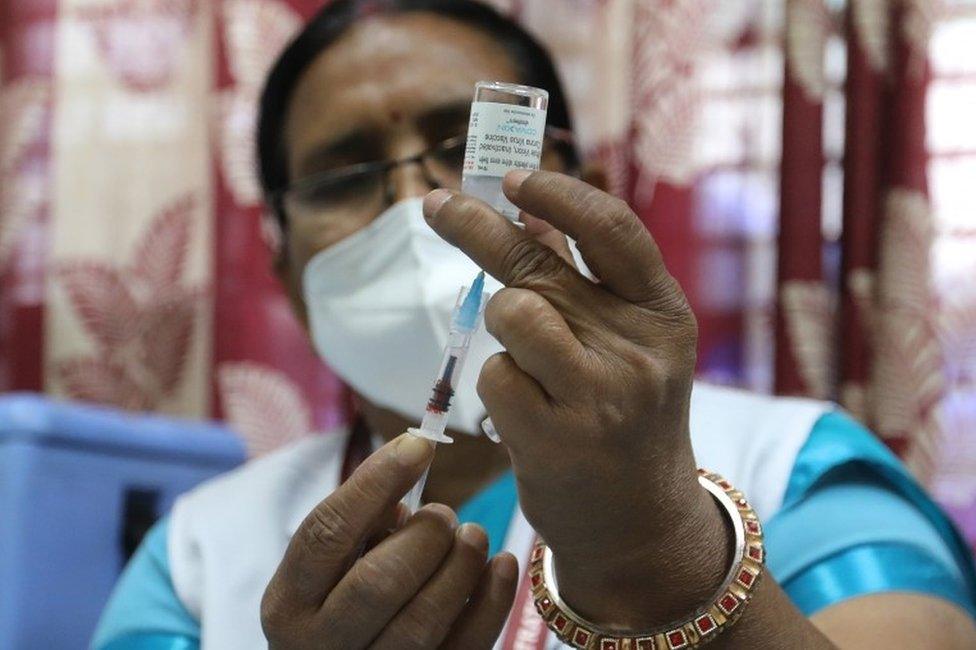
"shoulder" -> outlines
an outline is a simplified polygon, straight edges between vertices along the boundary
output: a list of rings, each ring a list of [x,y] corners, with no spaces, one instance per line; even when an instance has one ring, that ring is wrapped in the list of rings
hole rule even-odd
[[[976,579],[970,550],[944,514],[890,450],[878,438],[844,412],[836,411],[821,417],[797,457],[781,511],[765,525],[769,566],[795,604],[807,615],[847,598],[882,592],[914,592],[942,598],[970,612],[976,611]]]
[[[696,382],[692,394],[690,423],[692,443],[698,464],[720,473],[747,494],[760,516],[768,519],[781,507],[796,459],[818,421],[835,408],[831,403],[811,399],[767,396],[745,391]]]
[[[120,577],[102,613],[90,647],[94,649],[131,647],[148,634],[166,638],[176,647],[194,648],[199,646],[199,624],[185,609],[173,590],[166,552],[167,520],[163,519],[150,530]]]

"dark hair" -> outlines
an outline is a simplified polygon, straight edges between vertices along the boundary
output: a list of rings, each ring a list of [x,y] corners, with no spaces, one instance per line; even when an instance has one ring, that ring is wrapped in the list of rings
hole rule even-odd
[[[286,186],[289,180],[283,134],[285,120],[292,95],[303,73],[314,60],[362,17],[380,14],[392,14],[410,12],[427,12],[447,17],[474,26],[492,38],[508,52],[519,69],[521,83],[548,90],[549,96],[547,124],[571,131],[572,126],[566,99],[552,60],[542,45],[517,24],[486,5],[468,0],[336,0],[327,5],[314,16],[278,59],[268,77],[261,97],[257,137],[260,178],[266,196]],[[569,146],[569,164],[576,164],[576,152]],[[285,216],[278,213],[279,221]]]

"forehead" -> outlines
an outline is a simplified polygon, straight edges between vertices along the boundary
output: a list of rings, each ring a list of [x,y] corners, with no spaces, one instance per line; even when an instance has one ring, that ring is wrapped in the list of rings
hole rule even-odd
[[[470,100],[475,82],[484,79],[517,80],[515,64],[505,49],[477,28],[440,15],[418,12],[365,19],[356,24],[315,59],[303,75],[292,97],[286,121],[286,141],[291,145],[338,137],[369,125],[381,126],[401,117],[408,118],[441,105]]]

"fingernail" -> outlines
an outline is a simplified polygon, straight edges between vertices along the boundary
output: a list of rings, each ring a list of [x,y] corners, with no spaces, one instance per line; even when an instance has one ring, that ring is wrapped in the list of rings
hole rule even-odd
[[[424,214],[427,219],[433,218],[444,204],[452,197],[452,193],[444,189],[436,189],[429,193],[424,199],[423,208]]]
[[[476,549],[481,549],[487,547],[487,537],[484,531],[477,525],[468,523],[461,526],[458,532],[458,537],[460,541],[467,545]]]
[[[496,444],[500,442],[500,438],[490,417],[483,419],[481,426],[482,430],[489,439]]]
[[[457,515],[452,509],[445,505],[437,503],[425,505],[421,510],[428,512],[444,520],[453,530],[458,524]]]
[[[515,557],[507,552],[497,555],[494,561],[494,569],[498,576],[509,581],[514,581],[518,576],[518,563]]]
[[[403,434],[396,446],[395,453],[397,461],[401,466],[408,467],[415,466],[428,459],[433,449],[432,443],[426,439],[409,434]]]
[[[402,528],[409,519],[411,515],[409,508],[401,503],[397,505],[397,510],[396,529]]]
[[[503,188],[506,192],[512,194],[517,193],[521,185],[533,172],[530,170],[514,170],[507,173],[503,180]]]

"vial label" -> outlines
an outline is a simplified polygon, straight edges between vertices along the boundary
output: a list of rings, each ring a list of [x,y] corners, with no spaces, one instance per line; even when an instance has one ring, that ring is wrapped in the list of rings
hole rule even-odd
[[[513,221],[518,221],[520,211],[504,195],[501,186],[501,179],[509,171],[515,169],[537,170],[540,166],[547,110],[537,108],[493,102],[476,102],[472,104],[462,177],[462,191],[484,200],[504,216]]]
[[[546,117],[546,111],[537,108],[492,102],[473,102],[471,111],[463,170],[463,174],[500,177],[512,169],[538,169],[541,157]]]

